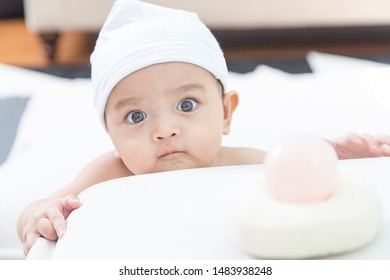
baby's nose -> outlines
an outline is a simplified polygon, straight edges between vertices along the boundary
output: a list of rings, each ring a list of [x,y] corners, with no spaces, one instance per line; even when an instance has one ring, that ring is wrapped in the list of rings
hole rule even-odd
[[[159,125],[158,125],[153,133],[152,137],[154,141],[159,141],[164,139],[168,139],[172,137],[178,136],[180,133],[180,131],[178,127],[171,124],[163,123]]]

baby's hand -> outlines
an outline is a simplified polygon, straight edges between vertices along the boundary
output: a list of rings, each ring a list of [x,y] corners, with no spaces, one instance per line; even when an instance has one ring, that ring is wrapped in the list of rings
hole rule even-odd
[[[73,195],[69,195],[63,198],[56,198],[41,200],[33,203],[26,209],[22,215],[25,215],[24,223],[21,239],[24,246],[24,254],[27,255],[39,236],[52,240],[56,240],[64,235],[66,228],[66,219],[72,211],[80,207],[81,204],[78,198]]]
[[[329,141],[337,152],[339,159],[345,159],[366,158],[375,157],[390,156],[390,135],[384,135],[376,137],[366,134],[358,135],[360,134],[350,133],[345,137],[337,140]]]

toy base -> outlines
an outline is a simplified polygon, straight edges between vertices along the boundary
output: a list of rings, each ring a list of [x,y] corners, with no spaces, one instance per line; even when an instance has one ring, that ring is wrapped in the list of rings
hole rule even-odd
[[[245,187],[234,213],[238,241],[246,252],[258,258],[269,259],[305,259],[340,254],[355,250],[370,242],[378,234],[383,218],[383,212],[381,200],[375,190],[359,183],[347,176],[340,176],[340,182],[335,194],[326,201],[306,204],[296,204],[281,202],[272,197],[262,182]]]

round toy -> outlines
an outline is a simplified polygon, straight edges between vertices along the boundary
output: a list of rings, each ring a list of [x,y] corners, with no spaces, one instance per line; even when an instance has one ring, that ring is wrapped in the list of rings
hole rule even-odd
[[[265,183],[275,197],[279,200],[287,202],[301,203],[305,203],[324,200],[330,197],[334,193],[337,186],[338,166],[338,158],[336,153],[332,146],[324,140],[308,136],[298,135],[292,137],[278,145],[272,151],[267,154],[264,165]]]

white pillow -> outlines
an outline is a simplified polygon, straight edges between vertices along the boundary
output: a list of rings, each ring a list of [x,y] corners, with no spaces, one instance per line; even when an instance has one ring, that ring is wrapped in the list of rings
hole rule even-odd
[[[390,111],[382,105],[372,93],[371,83],[366,79],[361,79],[353,73],[322,73],[291,75],[262,65],[252,73],[244,75],[237,74],[231,75],[231,84],[235,84],[240,94],[240,103],[234,117],[232,125],[232,133],[224,139],[226,144],[250,146],[266,149],[270,148],[289,133],[299,131],[312,133],[321,137],[334,138],[340,137],[350,132],[378,134],[390,132],[385,120],[389,119]]]
[[[84,205],[68,217],[68,229],[63,238],[58,241],[55,247],[53,243],[40,241],[32,250],[29,259],[106,259],[166,260],[179,259],[183,260],[210,259],[251,259],[240,246],[236,234],[237,226],[234,213],[238,211],[239,200],[252,193],[250,189],[257,186],[262,180],[262,165],[247,165],[245,166],[230,166],[184,170],[180,170],[128,177],[104,182],[86,190],[79,196]],[[390,259],[390,190],[388,186],[390,182],[390,173],[386,171],[390,163],[390,158],[368,159],[343,161],[340,168],[349,174],[352,172],[369,187],[377,190],[383,199],[384,211],[384,223],[378,235],[369,245],[352,252],[329,258],[344,259]],[[251,203],[251,196],[246,199]]]

